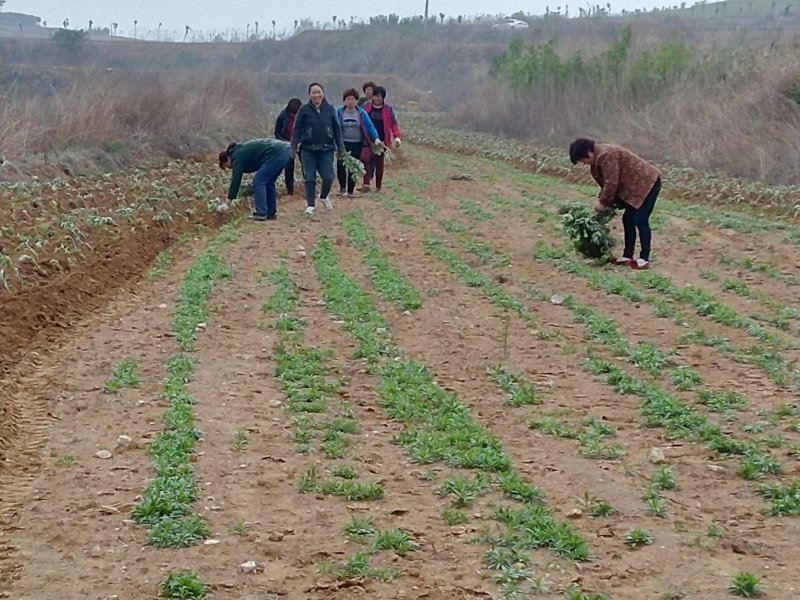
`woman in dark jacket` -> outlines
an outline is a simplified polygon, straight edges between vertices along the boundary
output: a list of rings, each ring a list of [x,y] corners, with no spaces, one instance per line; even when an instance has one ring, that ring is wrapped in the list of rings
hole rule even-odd
[[[275,186],[275,181],[291,159],[291,150],[288,142],[275,139],[255,139],[242,143],[231,143],[226,149],[219,153],[218,159],[220,168],[233,171],[227,197],[229,202],[237,198],[243,175],[247,173],[254,173],[253,184],[254,189],[255,211],[252,218],[259,221],[272,220],[277,217],[277,200]],[[218,209],[220,213],[228,210],[228,203],[222,203]]]
[[[335,108],[326,101],[323,85],[313,82],[309,87],[309,102],[303,105],[298,112],[291,140],[292,153],[296,154],[299,149],[304,179],[307,204],[306,213],[313,216],[315,209],[316,185],[316,176],[318,172],[322,182],[319,199],[327,210],[331,210],[333,206],[329,196],[335,176],[334,169],[334,151],[341,154],[344,150],[344,146],[341,127],[337,117]]]
[[[283,141],[290,142],[295,123],[296,115],[302,105],[302,101],[298,98],[292,98],[278,116],[275,123],[274,137]],[[288,196],[294,194],[294,180],[295,160],[291,159],[284,172],[284,177]]]

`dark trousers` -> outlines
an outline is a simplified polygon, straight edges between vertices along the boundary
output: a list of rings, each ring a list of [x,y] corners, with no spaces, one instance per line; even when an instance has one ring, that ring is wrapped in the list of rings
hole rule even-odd
[[[649,221],[661,189],[661,181],[659,177],[652,188],[641,207],[635,209],[629,206],[625,209],[622,219],[624,231],[624,256],[632,259],[638,232],[641,247],[640,258],[649,262],[650,257],[652,234]]]
[[[292,157],[286,167],[284,171],[284,177],[286,189],[288,195],[294,195],[295,179],[294,175],[295,169],[295,161]]]
[[[316,175],[319,174],[322,181],[320,193],[320,198],[327,198],[331,190],[334,179],[334,150],[306,150],[301,148],[301,162],[304,180],[307,205],[311,207],[315,207],[316,191]]]
[[[361,157],[366,169],[363,181],[365,188],[370,186],[371,179],[375,178],[375,185],[377,190],[381,190],[385,166],[385,155],[381,154],[377,155],[373,153],[371,147],[367,144],[362,151]]]
[[[352,174],[347,173],[347,171],[342,161],[340,159],[337,163],[337,173],[339,185],[342,190],[346,189],[347,193],[352,195],[354,191],[356,182]],[[356,159],[361,160],[362,146],[362,142],[344,142],[345,149],[348,154]]]
[[[254,176],[253,181],[253,185],[255,208],[255,214],[262,216],[274,216],[277,212],[277,201],[275,183],[279,175],[286,167],[291,158],[291,150],[287,147],[273,158],[264,162]]]

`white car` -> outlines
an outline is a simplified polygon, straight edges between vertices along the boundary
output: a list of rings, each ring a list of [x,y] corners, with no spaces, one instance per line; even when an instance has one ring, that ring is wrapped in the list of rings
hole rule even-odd
[[[511,18],[507,18],[502,21],[493,25],[492,28],[495,29],[511,30],[512,29],[525,29],[529,28],[529,24],[527,22],[520,20]]]

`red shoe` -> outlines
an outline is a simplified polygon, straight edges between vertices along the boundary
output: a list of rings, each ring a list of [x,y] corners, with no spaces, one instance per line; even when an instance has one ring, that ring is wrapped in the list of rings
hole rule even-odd
[[[625,257],[609,257],[609,262],[613,265],[620,266],[622,265],[629,266],[633,260]]]
[[[635,260],[630,260],[628,264],[632,269],[639,270],[644,270],[649,269],[650,262],[640,258]]]

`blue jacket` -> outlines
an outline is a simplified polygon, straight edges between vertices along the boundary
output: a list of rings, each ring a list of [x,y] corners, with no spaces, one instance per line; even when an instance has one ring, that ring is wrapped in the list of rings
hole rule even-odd
[[[374,143],[378,138],[378,133],[371,119],[366,111],[360,107],[356,107],[359,113],[361,124],[361,128],[365,139],[369,140],[369,142]],[[345,106],[338,107],[336,112],[338,121],[341,127],[343,120],[343,114],[345,110]]]

